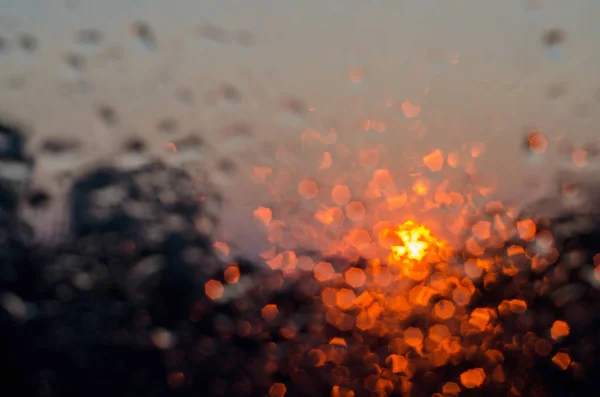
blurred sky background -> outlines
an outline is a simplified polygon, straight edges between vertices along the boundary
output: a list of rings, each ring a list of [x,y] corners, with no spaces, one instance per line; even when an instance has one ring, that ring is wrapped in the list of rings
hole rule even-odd
[[[0,115],[20,121],[31,130],[30,149],[38,161],[35,178],[40,184],[54,185],[65,171],[75,174],[99,162],[115,161],[125,143],[135,137],[145,141],[149,155],[173,162],[194,160],[226,192],[228,199],[224,222],[228,237],[243,236],[250,251],[254,243],[250,237],[252,209],[262,203],[261,187],[251,182],[246,170],[257,164],[268,165],[280,144],[297,155],[299,174],[312,172],[308,165],[319,161],[314,152],[297,145],[302,130],[337,131],[337,142],[350,145],[384,144],[392,157],[408,151],[418,157],[440,147],[445,152],[459,150],[464,143],[482,143],[486,150],[479,163],[481,173],[496,180],[500,194],[522,200],[533,194],[527,178],[544,178],[558,167],[570,167],[570,157],[551,155],[563,144],[582,149],[599,139],[600,97],[600,55],[598,48],[600,3],[594,0],[507,0],[301,0],[227,0],[0,0]],[[523,148],[527,130],[540,128],[550,141],[547,157],[531,158]],[[76,150],[50,155],[41,150],[48,138],[75,142]],[[189,140],[190,135],[202,138],[202,145],[174,155],[164,143]],[[360,135],[360,126],[366,119],[386,121],[386,132]],[[400,105],[406,101],[419,108],[418,118],[407,118]],[[407,174],[402,162],[389,165],[400,180]],[[341,170],[350,166],[340,159],[335,165]]]

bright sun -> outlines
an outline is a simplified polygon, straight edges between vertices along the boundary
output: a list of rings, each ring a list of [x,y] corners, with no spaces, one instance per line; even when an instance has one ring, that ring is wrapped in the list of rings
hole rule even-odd
[[[390,256],[388,259],[390,263],[399,265],[422,260],[430,253],[438,252],[444,244],[433,236],[428,228],[422,225],[419,225],[412,221],[408,221],[394,228],[386,228],[380,232],[380,239],[386,241],[391,251]]]

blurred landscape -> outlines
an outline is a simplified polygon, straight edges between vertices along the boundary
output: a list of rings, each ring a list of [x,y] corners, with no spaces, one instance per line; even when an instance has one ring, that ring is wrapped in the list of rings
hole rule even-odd
[[[600,4],[593,0],[413,1],[306,0],[302,1],[0,0],[0,285],[2,344],[10,371],[2,375],[25,395],[268,395],[272,397],[315,395],[477,395],[480,386],[493,395],[584,395],[593,382],[597,365],[594,350],[598,336],[598,193],[600,98],[600,55],[596,50]],[[454,251],[432,252],[424,278],[383,286],[372,265],[391,245],[379,233],[415,221],[426,231],[414,238],[427,247],[447,245]],[[383,293],[380,325],[364,326],[359,296],[361,291]],[[443,339],[449,357],[434,370],[427,367]],[[442,301],[457,305],[457,313],[441,319],[432,307]],[[417,329],[429,329],[424,344],[408,342],[407,331]],[[462,284],[440,289],[429,279],[441,274]],[[473,332],[473,312],[490,307],[487,320]],[[384,355],[385,344],[402,333],[403,342],[393,355]],[[411,309],[398,317],[397,297],[405,296]],[[416,298],[408,292],[425,286],[438,292]],[[428,322],[445,323],[438,341]],[[368,274],[361,284],[349,279],[351,273]],[[469,291],[462,304],[454,290]]]

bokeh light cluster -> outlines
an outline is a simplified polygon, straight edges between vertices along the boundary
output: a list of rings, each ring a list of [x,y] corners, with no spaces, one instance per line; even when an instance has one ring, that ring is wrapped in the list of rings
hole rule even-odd
[[[356,157],[364,160],[348,178],[364,182],[364,191],[351,191],[341,174],[333,186],[320,186],[308,177],[297,184],[296,212],[276,214],[265,204],[254,211],[272,245],[262,255],[268,280],[254,289],[264,301],[258,331],[270,340],[273,354],[262,369],[271,375],[270,396],[301,395],[329,388],[330,396],[377,396],[410,395],[453,396],[471,392],[513,396],[549,394],[546,384],[539,382],[538,366],[581,378],[586,362],[593,360],[593,346],[570,338],[572,327],[582,328],[591,322],[585,304],[579,301],[583,294],[583,284],[572,282],[570,273],[579,268],[594,287],[596,271],[586,265],[585,254],[576,251],[565,256],[558,253],[548,218],[524,218],[515,207],[494,198],[494,189],[478,180],[475,161],[484,151],[482,144],[464,145],[462,152],[444,153],[440,150],[429,152],[411,169],[412,185],[404,190],[396,185],[392,172],[379,166],[379,151],[360,149]],[[207,295],[217,303],[232,299],[227,290],[236,287],[213,280],[206,284]],[[257,180],[277,195],[284,176],[292,172],[284,167]],[[529,134],[530,151],[543,152],[548,144],[541,133]],[[289,301],[281,299],[281,291],[296,289]],[[214,246],[227,255],[227,244],[218,241]],[[225,271],[229,274],[238,268],[234,263]],[[325,165],[331,163],[331,157],[323,156]],[[306,383],[320,383],[317,390]],[[320,136],[315,130],[303,135]],[[244,282],[243,273],[234,283]],[[304,303],[298,307],[297,294]],[[306,250],[307,244],[318,249]]]

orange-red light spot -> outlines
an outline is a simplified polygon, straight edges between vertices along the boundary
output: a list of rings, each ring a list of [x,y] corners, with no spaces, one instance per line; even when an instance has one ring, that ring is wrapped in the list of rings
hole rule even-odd
[[[475,237],[480,240],[484,240],[490,238],[491,232],[491,223],[486,221],[478,221],[472,228],[472,232]]]
[[[409,300],[413,305],[428,306],[430,299],[438,293],[433,289],[423,285],[415,285],[409,292]]]
[[[434,307],[434,315],[441,320],[445,320],[450,318],[454,315],[455,309],[454,304],[447,300],[442,300],[437,303]]]
[[[273,304],[268,304],[262,308],[261,313],[262,316],[265,321],[271,321],[275,319],[279,315],[279,311],[277,305]]]
[[[232,265],[227,268],[224,272],[224,277],[225,281],[229,284],[232,284],[237,283],[240,277],[240,273],[239,268],[237,265]]]
[[[284,221],[278,220],[274,220],[269,224],[268,229],[268,238],[270,242],[275,243],[281,241],[283,234],[287,227]]]
[[[418,225],[411,221],[408,221],[401,225],[395,228],[385,228],[379,231],[378,236],[380,245],[384,247],[390,247],[391,253],[388,259],[390,264],[402,264],[406,260],[411,260],[415,261],[423,259],[430,251],[435,252],[446,247],[444,244],[433,237],[428,229],[424,226]]]
[[[333,162],[331,154],[328,152],[324,152],[322,157],[320,165],[319,164],[319,169],[322,170],[329,168],[332,164]]]
[[[272,219],[272,213],[271,209],[262,206],[257,208],[254,212],[254,217],[257,219],[267,227],[270,223]]]
[[[468,370],[464,372],[460,375],[460,380],[463,385],[467,388],[474,388],[478,387],[482,385],[484,381],[486,376],[484,370],[480,368],[476,368],[474,369]]]
[[[224,292],[224,288],[222,284],[222,283],[217,280],[209,280],[205,285],[205,292],[206,296],[213,300],[215,300],[221,298]]]
[[[257,182],[261,182],[265,180],[272,172],[272,168],[270,167],[254,166],[253,169],[253,179]]]
[[[355,301],[355,305],[362,307],[367,307],[371,305],[372,304],[374,300],[372,296],[368,291],[364,291],[361,295],[359,295]]]
[[[336,297],[336,302],[338,307],[343,310],[347,310],[351,309],[354,305],[354,300],[355,302],[356,297],[353,290],[345,288],[342,288],[337,292]]]
[[[314,216],[316,220],[325,225],[340,225],[343,221],[345,217],[344,213],[340,208],[336,207],[330,208],[323,208],[317,211]]]
[[[269,397],[284,397],[287,391],[287,390],[286,386],[282,383],[275,383],[270,387],[269,392]]]
[[[362,269],[353,267],[346,271],[345,276],[345,280],[347,284],[354,288],[358,288],[364,285],[366,278],[365,272]]]
[[[388,268],[384,267],[374,269],[372,274],[374,283],[381,287],[385,287],[389,286],[392,282],[392,276],[391,272]]]
[[[283,254],[279,254],[270,259],[265,262],[270,268],[274,270],[279,269],[282,267],[284,258],[283,259]]]
[[[213,247],[219,251],[224,255],[227,256],[229,253],[230,252],[227,243],[218,241],[213,244]]]
[[[362,167],[366,169],[372,169],[376,167],[379,162],[379,151],[376,149],[364,149],[359,151],[359,161]]]
[[[314,262],[311,257],[305,256],[299,256],[297,259],[297,268],[303,271],[312,271],[314,268]]]
[[[339,337],[335,337],[331,339],[329,343],[330,345],[334,345],[338,346],[347,347],[347,343],[346,343],[345,339]]]
[[[314,278],[321,282],[327,281],[332,279],[335,273],[334,269],[331,263],[327,262],[319,262],[314,268]]]
[[[509,301],[509,306],[511,311],[518,314],[523,313],[527,310],[527,304],[524,300],[514,299]]]
[[[388,209],[391,210],[396,210],[404,207],[408,201],[408,197],[406,193],[405,192],[398,195],[390,196],[392,197],[387,198]]]
[[[514,256],[525,253],[524,248],[521,246],[513,245],[509,247],[508,246],[507,252],[508,256]]]
[[[562,370],[566,370],[569,366],[571,362],[571,358],[570,357],[567,353],[559,352],[552,358],[552,362],[559,368]]]
[[[419,178],[414,182],[412,187],[414,192],[421,196],[422,196],[426,195],[429,191],[429,187],[430,187],[429,181],[425,180],[426,179]]]
[[[167,141],[166,146],[171,152],[177,152],[177,148],[175,144],[176,143],[168,142]]]
[[[418,116],[420,112],[421,108],[420,106],[414,104],[407,100],[407,101],[402,102],[401,107],[405,117],[410,119]]]
[[[581,168],[585,166],[587,162],[587,151],[582,149],[577,149],[579,150],[574,150],[572,153],[572,161],[574,165]]]
[[[551,330],[551,337],[555,340],[568,336],[570,332],[570,328],[568,324],[567,323],[563,321],[558,320],[553,323]]]
[[[436,172],[442,170],[444,163],[444,156],[441,150],[438,149],[424,156],[423,159],[424,164],[432,171]]]
[[[528,219],[517,222],[517,230],[519,235],[521,239],[528,241],[533,240],[536,235],[536,225],[534,221],[530,219]]]
[[[348,77],[351,82],[355,83],[359,83],[363,81],[365,73],[363,68],[351,68],[349,69],[348,70]]]
[[[504,209],[504,205],[499,201],[491,201],[487,203],[486,202],[485,208],[486,212],[491,215],[493,215],[502,212]]]
[[[453,300],[458,306],[465,306],[470,303],[471,297],[471,293],[468,288],[463,287],[459,287],[454,290],[452,294]]]
[[[442,342],[447,338],[451,336],[451,332],[447,326],[443,324],[437,324],[430,327],[428,331],[428,338],[438,344]]]
[[[306,179],[305,179],[300,182],[299,183],[297,187],[298,192],[303,198],[307,199],[311,199],[315,197],[317,195],[318,191],[318,186],[316,182],[312,180]]]
[[[393,373],[399,373],[405,371],[408,365],[408,362],[405,357],[397,354],[391,354],[386,360],[386,364],[391,367]]]
[[[404,335],[404,339],[407,344],[412,347],[417,347],[421,345],[423,341],[423,333],[419,328],[411,327],[410,327],[405,330]]]
[[[307,354],[308,357],[313,366],[318,367],[323,366],[326,362],[326,356],[324,352],[322,350],[318,349],[311,349]]]
[[[464,268],[465,272],[465,273],[469,278],[474,279],[480,278],[483,272],[483,268],[478,265],[478,260],[470,259],[465,262]]]
[[[529,148],[532,152],[540,154],[545,152],[548,144],[547,140],[544,135],[539,132],[535,131],[531,131],[528,135]]]
[[[448,164],[449,165],[453,168],[457,168],[459,166],[460,162],[460,154],[456,152],[452,152],[450,153],[449,153],[447,158]]]
[[[459,394],[461,390],[459,385],[457,383],[453,382],[448,382],[442,387],[442,391],[444,395],[454,396]]]
[[[351,220],[356,222],[362,220],[366,213],[366,208],[362,202],[355,201],[348,204],[345,209],[346,217]]]
[[[485,149],[485,144],[483,143],[475,143],[477,144],[473,144],[471,147],[470,153],[473,158],[477,158],[481,156],[484,153]]]
[[[319,142],[321,137],[321,134],[317,131],[313,129],[307,129],[302,132],[301,137],[302,142],[307,143],[307,144],[313,142]]]
[[[337,205],[342,206],[346,205],[350,201],[351,195],[350,189],[344,185],[336,185],[332,190],[331,195],[332,201]]]
[[[470,325],[476,328],[480,331],[484,331],[488,324],[490,320],[490,316],[487,308],[476,308],[471,314],[469,321]]]
[[[395,193],[396,189],[395,183],[393,181],[390,172],[386,169],[379,169],[374,172],[373,177],[373,181],[377,189],[390,193]]]

